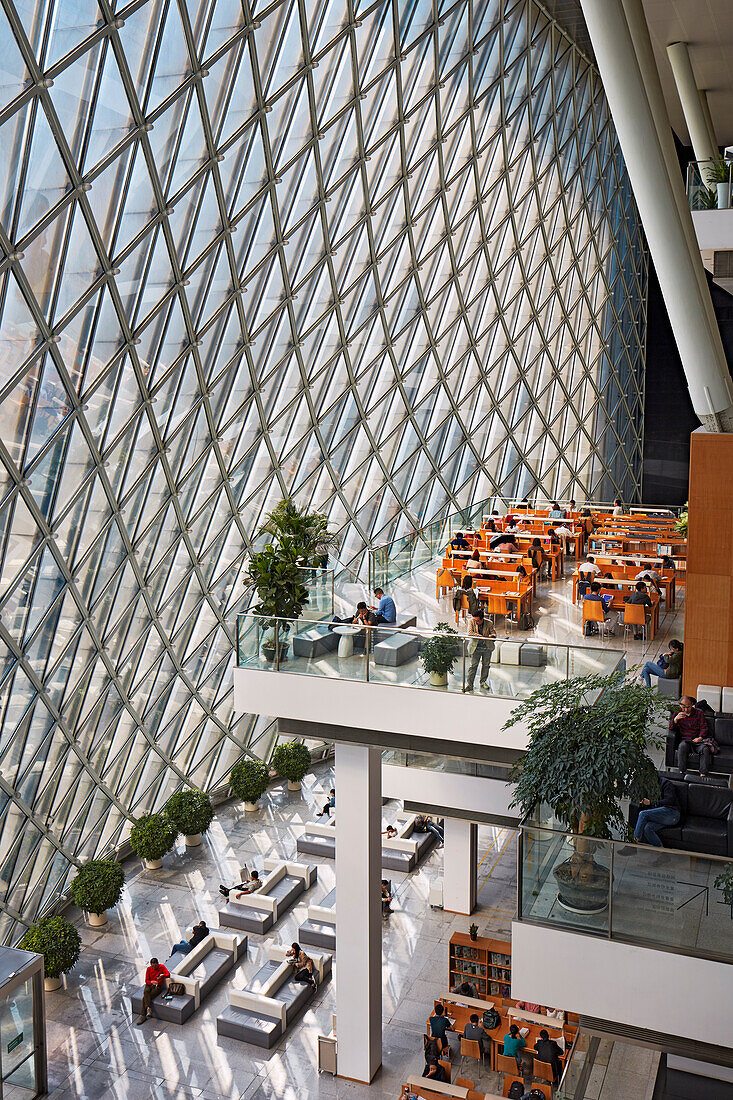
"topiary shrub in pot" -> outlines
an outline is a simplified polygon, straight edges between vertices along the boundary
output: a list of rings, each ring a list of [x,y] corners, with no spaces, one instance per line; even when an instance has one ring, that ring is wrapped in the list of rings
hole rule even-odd
[[[273,765],[277,773],[288,780],[288,789],[296,791],[300,789],[302,779],[311,768],[311,754],[303,742],[291,741],[278,745],[273,755]]]
[[[230,787],[233,795],[243,801],[247,810],[256,810],[258,800],[267,789],[268,781],[268,768],[262,761],[254,759],[242,759],[233,766],[230,775]]]
[[[179,833],[183,834],[186,846],[191,847],[201,845],[201,835],[207,831],[213,819],[214,813],[210,798],[203,792],[194,788],[185,788],[173,794],[164,807],[164,814],[175,827]]]
[[[448,682],[448,675],[452,670],[459,653],[459,647],[456,640],[458,633],[455,629],[445,622],[439,622],[434,634],[424,642],[421,658],[425,672],[430,673],[430,683],[434,686],[446,686]]]
[[[62,985],[61,976],[71,970],[78,960],[81,948],[81,937],[76,927],[62,916],[57,915],[41,918],[29,927],[19,944],[19,948],[44,955],[44,987],[46,991],[56,990]]]
[[[115,906],[120,901],[125,881],[124,870],[120,864],[113,860],[92,860],[81,867],[70,885],[71,894],[75,904],[87,913],[90,925],[97,927],[107,924],[106,910]]]
[[[130,836],[130,842],[134,851],[144,862],[147,869],[159,869],[162,865],[162,857],[174,847],[178,833],[176,828],[167,816],[157,813],[150,813],[141,816],[133,825]]]

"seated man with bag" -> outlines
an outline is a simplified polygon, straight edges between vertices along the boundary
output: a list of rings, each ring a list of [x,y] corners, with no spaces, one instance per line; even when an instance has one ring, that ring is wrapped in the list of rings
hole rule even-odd
[[[137,1021],[138,1025],[143,1024],[151,1013],[151,1001],[165,990],[170,974],[167,968],[156,957],[152,957],[145,973],[145,986],[143,994],[141,1014]]]

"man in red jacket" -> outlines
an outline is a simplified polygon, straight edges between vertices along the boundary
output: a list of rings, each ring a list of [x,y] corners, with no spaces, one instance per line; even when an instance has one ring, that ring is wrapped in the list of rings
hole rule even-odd
[[[144,1023],[150,1013],[152,999],[158,995],[166,988],[167,980],[170,976],[168,969],[155,958],[151,958],[150,963],[145,974],[145,987],[143,995],[141,1014],[137,1021],[138,1025]]]
[[[680,710],[670,723],[670,731],[677,733],[681,738],[676,753],[677,765],[684,776],[690,751],[698,752],[700,756],[700,775],[705,776],[709,772],[712,756],[709,730],[703,712],[695,706],[695,701],[690,697],[686,696],[681,699]]]

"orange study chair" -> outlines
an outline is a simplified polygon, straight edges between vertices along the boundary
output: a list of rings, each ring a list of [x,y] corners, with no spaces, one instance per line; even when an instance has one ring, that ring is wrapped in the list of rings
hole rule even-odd
[[[582,625],[583,633],[585,633],[585,626],[586,622],[595,622],[599,628],[599,632],[603,635],[606,629],[606,623],[604,615],[604,606],[602,602],[593,600],[591,601],[584,599],[582,606]]]
[[[507,1074],[517,1075],[517,1064],[514,1056],[507,1056],[501,1053],[497,1049],[495,1068],[496,1072],[501,1072]]]
[[[478,1040],[470,1040],[460,1037],[460,1051],[461,1059],[458,1070],[462,1069],[464,1058],[472,1058],[478,1060],[483,1067],[483,1052],[480,1044]]]
[[[647,640],[647,632],[646,609],[645,605],[641,604],[626,603],[624,606],[624,638],[629,627],[634,627],[634,633],[641,632],[644,640]]]
[[[475,1082],[469,1079],[460,1077],[456,1077],[455,1081],[453,1082],[454,1086],[463,1087],[472,1092],[475,1088]]]
[[[449,1060],[441,1058],[439,1059],[439,1063],[443,1068],[445,1072],[447,1080],[447,1084],[451,1082],[451,1064]]]
[[[504,1079],[504,1083],[502,1095],[504,1097],[508,1097],[510,1089],[515,1082],[521,1084],[524,1090],[524,1081],[523,1077],[515,1076],[511,1077],[508,1073]]]
[[[553,1084],[555,1079],[552,1064],[544,1062],[535,1056],[533,1064],[532,1076]]]
[[[459,614],[461,618],[465,619],[469,608],[467,597],[465,595],[461,597],[461,605],[459,609],[455,612],[455,620],[457,624],[459,620]]]
[[[436,584],[436,599],[453,588],[455,583],[452,573],[449,569],[445,568],[438,572]]]

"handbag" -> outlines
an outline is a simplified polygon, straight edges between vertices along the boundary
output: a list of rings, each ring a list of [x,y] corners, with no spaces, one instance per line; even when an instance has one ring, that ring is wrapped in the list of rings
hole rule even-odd
[[[172,996],[181,996],[186,994],[185,986],[181,982],[171,981],[167,987],[167,992]]]

